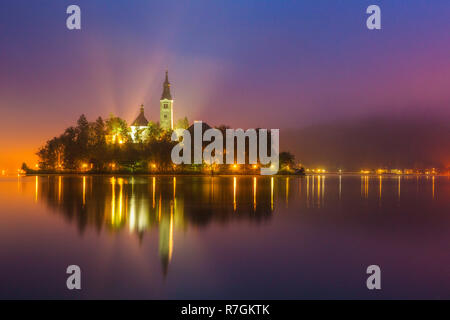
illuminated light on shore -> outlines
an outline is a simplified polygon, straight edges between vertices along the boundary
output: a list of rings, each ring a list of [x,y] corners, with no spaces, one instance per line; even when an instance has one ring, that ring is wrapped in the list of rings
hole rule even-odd
[[[252,167],[253,169],[257,169],[258,167],[255,163]]]
[[[236,164],[235,164],[231,167],[235,170],[236,170],[240,167]]]
[[[2,175],[5,176],[6,174],[6,170],[2,170]]]

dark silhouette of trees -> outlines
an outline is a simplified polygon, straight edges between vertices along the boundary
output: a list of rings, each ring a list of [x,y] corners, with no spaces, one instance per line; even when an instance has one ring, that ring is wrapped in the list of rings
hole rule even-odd
[[[172,148],[175,143],[171,141],[171,132],[162,130],[157,123],[150,122],[148,128],[139,131],[135,143],[132,140],[129,128],[125,120],[112,115],[105,121],[100,117],[94,122],[89,122],[85,116],[81,114],[76,126],[69,127],[60,136],[50,139],[37,153],[40,160],[39,164],[40,170],[96,171],[100,172],[112,170],[122,170],[130,172],[143,171],[148,171],[150,163],[156,164],[159,172],[172,169],[170,153]]]
[[[176,170],[184,172],[201,172],[204,168],[208,169],[207,164],[175,166],[171,159],[171,151],[177,142],[171,140],[172,130],[164,130],[160,127],[158,122],[150,122],[146,128],[139,129],[135,132],[133,138],[126,121],[112,114],[105,122],[100,116],[93,122],[89,122],[85,115],[81,115],[75,125],[66,129],[60,136],[50,139],[37,153],[39,160],[39,169],[45,171],[55,171],[76,172],[80,171],[103,172],[117,171],[122,172],[172,172]],[[280,157],[280,169],[289,174],[295,166],[294,156],[288,152],[281,152]],[[249,165],[249,158],[248,141],[246,141],[245,160],[247,164],[241,167],[239,173],[255,173],[259,166]],[[225,165],[211,165],[208,172],[237,172],[233,169]],[[217,128],[225,135],[228,126],[223,125]],[[186,127],[188,118],[179,121],[179,126]],[[202,123],[202,133],[211,127],[207,123]],[[194,140],[194,130],[192,125],[188,129],[191,134],[192,140]],[[210,142],[203,141],[203,148]],[[190,149],[193,154],[193,144]],[[235,149],[235,157],[238,150]]]

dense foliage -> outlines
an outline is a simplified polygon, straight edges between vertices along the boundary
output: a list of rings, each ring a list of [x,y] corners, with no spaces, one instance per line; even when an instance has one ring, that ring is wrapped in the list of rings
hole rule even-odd
[[[149,127],[136,133],[136,143],[133,143],[130,130],[125,120],[112,115],[105,121],[100,117],[94,122],[89,122],[83,114],[78,120],[76,126],[72,126],[66,129],[63,134],[48,141],[37,153],[40,160],[39,167],[43,170],[74,170],[87,169],[95,171],[105,171],[117,168],[123,168],[131,171],[146,170],[151,166],[157,166],[160,171],[171,167],[170,153],[174,143],[170,139],[171,132],[162,130],[157,123],[149,123]]]
[[[105,122],[100,116],[95,122],[90,122],[82,114],[75,125],[66,129],[63,134],[48,141],[37,153],[39,160],[39,170],[44,171],[80,171],[103,172],[115,171],[134,172],[164,172],[178,170],[178,172],[192,171],[197,172],[204,170],[213,173],[232,171],[242,173],[255,173],[259,171],[259,166],[249,165],[234,166],[224,165],[192,165],[174,166],[171,160],[171,151],[176,142],[171,141],[172,130],[164,130],[156,123],[150,121],[147,127],[132,133],[125,120],[111,114]],[[288,152],[280,152],[280,173],[293,173],[295,166],[294,156]],[[177,121],[176,128],[189,128],[188,118]],[[216,128],[224,133],[228,126],[223,125]],[[246,161],[248,162],[248,150],[246,150]],[[30,171],[26,166],[24,171]]]

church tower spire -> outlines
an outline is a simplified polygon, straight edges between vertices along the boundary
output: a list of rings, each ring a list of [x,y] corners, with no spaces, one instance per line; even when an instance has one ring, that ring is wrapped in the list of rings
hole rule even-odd
[[[163,86],[163,90],[162,95],[160,101],[160,127],[166,130],[173,129],[173,101],[172,96],[170,90],[170,83],[168,77],[168,70],[166,70],[165,79]]]

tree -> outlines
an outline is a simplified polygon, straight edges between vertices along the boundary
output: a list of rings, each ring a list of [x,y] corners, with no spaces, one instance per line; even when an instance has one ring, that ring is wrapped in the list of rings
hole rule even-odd
[[[109,155],[107,151],[106,138],[107,132],[105,123],[101,117],[98,117],[94,123],[89,123],[89,142],[88,146],[89,160],[93,165],[95,169],[100,170],[104,168],[105,164],[108,160]]]
[[[183,118],[178,120],[175,126],[175,129],[187,129],[189,126],[189,122],[187,117],[185,117]]]
[[[51,170],[58,169],[60,164],[63,162],[63,154],[64,146],[61,137],[56,137],[47,141],[45,146],[41,147],[36,154],[39,158],[39,168],[46,170]]]
[[[106,126],[109,138],[111,138],[109,140],[113,143],[121,143],[119,142],[125,143],[131,141],[130,130],[125,120],[122,119],[111,114],[109,118],[106,122]]]
[[[281,152],[279,155],[279,157],[280,169],[284,170],[293,168],[295,164],[295,156],[293,155],[289,152]]]

